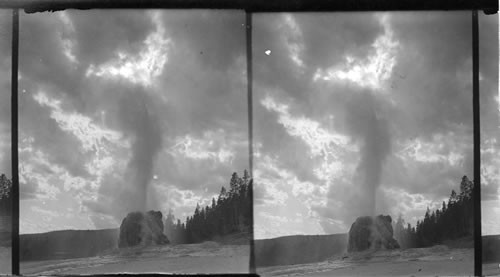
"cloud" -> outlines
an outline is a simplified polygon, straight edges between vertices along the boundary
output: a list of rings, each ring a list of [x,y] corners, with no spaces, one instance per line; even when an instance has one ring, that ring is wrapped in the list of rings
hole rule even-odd
[[[396,62],[395,57],[399,42],[394,40],[394,35],[388,20],[388,15],[384,14],[379,17],[380,23],[384,28],[384,34],[378,37],[372,44],[372,52],[369,56],[362,58],[357,58],[347,55],[343,64],[339,65],[335,65],[325,70],[318,68],[313,78],[315,81],[319,79],[326,81],[349,81],[363,88],[369,88],[375,90],[384,91],[380,89],[385,88],[385,82],[391,77],[393,68]]]
[[[105,129],[94,123],[92,119],[84,115],[77,113],[66,112],[61,107],[61,100],[49,99],[45,92],[39,92],[33,96],[34,100],[41,106],[45,106],[51,109],[50,117],[56,121],[61,130],[72,134],[79,140],[82,146],[82,150],[85,152],[95,151],[98,156],[100,151],[106,151],[104,144],[109,143],[114,144],[118,144],[125,147],[127,145],[120,141],[122,134],[113,130]]]
[[[190,56],[196,57],[200,64],[202,71],[211,70],[226,72],[232,67],[235,60],[242,56],[246,58],[245,37],[245,14],[241,11],[226,11],[208,10],[188,11],[174,10],[165,12],[162,18],[165,28],[166,34],[174,39],[175,44],[172,48],[178,59],[185,59]],[[182,63],[175,62],[173,63],[180,66]],[[235,73],[242,74],[242,70]],[[222,47],[221,41],[224,42]]]
[[[481,183],[482,191],[481,189],[482,196],[481,194],[482,199],[487,200],[496,200],[500,198],[500,163],[499,152],[500,145],[496,138],[486,138],[481,145]]]
[[[493,219],[498,215],[498,200],[500,196],[500,173],[498,169],[500,166],[499,153],[498,153],[500,145],[498,139],[500,132],[500,104],[499,100],[500,92],[498,86],[498,48],[498,17],[494,16],[481,15],[479,17],[479,48],[480,80],[480,100],[481,136],[481,194],[483,213],[483,234],[497,234],[500,229]]]
[[[226,163],[232,163],[236,154],[231,147],[227,143],[225,137],[225,132],[222,128],[216,131],[206,131],[201,138],[192,138],[189,134],[182,137],[177,137],[175,140],[175,145],[168,150],[168,153],[175,156],[179,155],[196,160],[208,160],[213,162]]]
[[[118,57],[112,60],[98,66],[91,64],[87,70],[86,75],[95,75],[101,77],[121,77],[135,84],[141,84],[145,86],[149,86],[153,83],[153,79],[161,75],[164,66],[168,59],[168,50],[172,40],[165,38],[165,30],[161,21],[161,13],[153,13],[152,20],[155,25],[155,31],[147,36],[144,42],[144,48],[140,50],[136,56],[131,56],[130,53],[118,51],[117,54]]]
[[[311,156],[326,156],[331,155],[336,158],[335,152],[340,150],[342,148],[348,147],[349,138],[343,134],[331,133],[320,127],[318,122],[312,120],[304,117],[295,117],[291,116],[287,105],[276,103],[274,99],[268,96],[261,100],[261,103],[267,110],[277,112],[279,116],[278,122],[284,127],[290,136],[299,138],[305,142],[310,148]]]
[[[10,179],[11,173],[11,103],[10,99],[11,97],[11,84],[10,80],[11,74],[11,45],[12,29],[11,10],[2,10],[0,13],[0,39],[0,66],[0,173],[6,174]]]
[[[262,190],[262,192],[255,194],[255,205],[262,201],[264,203],[276,205],[284,205],[289,196],[288,192],[283,189],[289,185],[288,183],[291,173],[276,166],[276,161],[268,156],[256,160],[257,167],[254,171],[255,186],[257,191]]]
[[[393,214],[402,211],[406,220],[413,224],[427,207],[441,205],[442,200],[448,198],[452,189],[457,190],[463,174],[472,177],[472,123],[471,73],[471,53],[470,14],[465,12],[413,14],[396,12],[392,13],[349,14],[349,18],[330,14],[302,14],[256,15],[254,19],[253,38],[254,66],[254,102],[261,105],[254,105],[254,146],[257,162],[268,157],[283,171],[301,181],[301,186],[293,185],[293,178],[267,178],[265,188],[256,188],[256,194],[265,192],[267,187],[276,187],[287,193],[286,204],[302,201],[298,206],[308,210],[322,228],[323,233],[346,232],[357,216],[375,213]],[[263,212],[273,209],[263,201],[258,208]],[[280,214],[293,218],[295,213]],[[310,204],[303,199],[314,199]]]
[[[196,202],[205,203],[218,194],[222,185],[228,185],[230,174],[248,169],[248,150],[245,39],[244,13],[223,11],[118,11],[67,11],[48,14],[22,15],[20,41],[20,136],[23,141],[20,147],[26,151],[19,155],[23,168],[23,230],[42,231],[64,228],[102,228],[117,227],[127,212],[139,209],[159,209],[164,212],[170,207],[175,208],[176,216],[182,219],[195,208]],[[44,212],[29,210],[34,205],[48,212],[71,207],[75,217],[51,224],[37,224],[37,216]],[[34,153],[40,157],[37,161],[28,159]]]
[[[498,220],[497,220],[500,215],[500,200],[487,200],[481,202],[482,216],[481,226],[482,230],[482,236],[489,235],[498,235]]]
[[[371,14],[331,14],[327,13],[321,14],[297,13],[299,14],[280,14],[276,15],[262,14],[254,15],[252,39],[253,43],[254,77],[258,84],[272,88],[278,85],[281,89],[294,98],[305,100],[314,76],[320,68],[325,69],[342,62],[346,53],[354,58],[363,57],[368,53],[374,40],[383,29],[375,15]],[[272,51],[269,56],[264,53],[268,50]]]
[[[40,151],[27,150],[21,153],[20,158],[23,158],[29,156],[30,158],[29,162],[25,162],[24,159],[20,159],[19,179],[21,186],[20,191],[20,195],[25,196],[28,198],[35,193],[38,198],[42,198],[55,199],[61,191],[54,183],[57,183],[58,179],[65,170],[59,166],[51,164],[44,153]],[[29,184],[26,191],[24,189],[25,184]],[[36,184],[36,189],[34,189],[32,184]]]

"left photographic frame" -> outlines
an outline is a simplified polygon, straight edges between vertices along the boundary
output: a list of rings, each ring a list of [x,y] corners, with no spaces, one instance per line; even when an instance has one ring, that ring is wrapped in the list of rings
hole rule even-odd
[[[11,122],[11,100],[12,52],[12,11],[8,9],[0,10],[0,274],[11,274],[12,256],[12,175],[11,140],[12,129]]]
[[[69,10],[52,13],[20,14],[19,51],[19,122],[20,234],[20,274],[188,273],[249,273],[250,245],[252,238],[251,178],[249,173],[245,25],[245,13],[241,11],[191,10],[97,10],[81,11]]]

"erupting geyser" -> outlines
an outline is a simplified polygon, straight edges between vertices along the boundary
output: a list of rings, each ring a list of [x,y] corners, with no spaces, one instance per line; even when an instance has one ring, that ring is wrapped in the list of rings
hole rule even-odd
[[[375,217],[368,216],[358,217],[351,227],[349,231],[348,248],[348,252],[354,252],[366,250],[393,249],[400,248],[399,244],[393,237],[392,218],[388,216],[379,215]]]

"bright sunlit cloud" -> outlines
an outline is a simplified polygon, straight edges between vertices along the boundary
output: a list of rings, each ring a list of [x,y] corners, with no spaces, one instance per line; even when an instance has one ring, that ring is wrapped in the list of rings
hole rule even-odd
[[[168,51],[172,42],[170,38],[165,38],[165,29],[162,24],[161,19],[161,14],[156,12],[152,14],[152,20],[157,29],[145,39],[143,48],[138,54],[134,56],[129,53],[118,51],[116,58],[101,65],[97,66],[92,65],[88,68],[86,76],[95,75],[101,77],[120,77],[133,83],[140,84],[147,87],[152,85],[154,79],[161,75],[164,67],[168,60]]]
[[[448,149],[450,144],[446,141],[451,138],[453,134],[446,135],[440,134],[433,135],[432,141],[425,141],[419,138],[415,138],[404,143],[401,150],[396,154],[404,159],[409,158],[420,162],[427,163],[431,162],[432,163],[442,162],[447,163],[451,166],[456,166],[463,162],[465,157],[462,153],[455,151],[458,149]]]
[[[74,112],[67,112],[62,109],[60,100],[52,99],[49,98],[46,93],[41,91],[33,96],[33,99],[42,106],[46,106],[51,108],[51,118],[55,120],[63,131],[69,132],[79,139],[85,152],[95,152],[98,156],[101,152],[105,152],[102,154],[107,154],[106,144],[111,144],[126,147],[128,146],[128,142],[122,139],[122,134],[113,130],[104,128],[94,123],[90,117]]]
[[[285,31],[283,38],[288,49],[290,59],[300,68],[304,67],[304,63],[301,57],[301,54],[304,49],[304,46],[302,41],[303,37],[302,36],[302,32],[295,19],[293,15],[289,14],[285,14],[283,17],[283,27]],[[269,52],[268,56],[270,54],[270,50]]]
[[[28,153],[31,159],[24,161],[25,160],[20,161],[19,168],[19,181],[21,185],[21,195],[25,187],[30,183],[36,184],[37,189],[35,192],[40,199],[56,199],[56,197],[62,190],[54,184],[58,184],[59,177],[55,174],[60,174],[66,171],[61,166],[54,165],[49,162],[46,154],[39,150],[35,150],[31,147],[20,149],[20,154],[24,153]],[[49,172],[52,174],[47,174]]]
[[[86,198],[90,197],[97,192],[97,189],[101,186],[104,176],[119,168],[124,168],[124,162],[113,158],[117,153],[117,151],[130,148],[130,142],[124,139],[121,133],[104,127],[96,123],[92,118],[76,112],[68,112],[63,109],[61,100],[51,98],[44,92],[40,91],[32,97],[41,106],[49,107],[51,111],[50,117],[57,122],[58,126],[62,130],[71,134],[76,137],[81,144],[82,152],[90,155],[90,159],[82,162],[84,166],[92,178],[85,179],[77,176],[73,176],[64,168],[50,164],[46,159],[42,157],[42,153],[32,147],[33,140],[22,141],[21,146],[26,148],[29,151],[34,151],[40,156],[38,161],[46,161],[42,164],[52,169],[52,173],[45,176],[38,174],[31,169],[38,166],[30,163],[37,160],[25,161],[24,175],[27,180],[35,180],[39,187],[45,188],[46,194],[53,197],[60,189],[48,184],[48,178],[55,178],[60,181],[54,183],[61,183],[65,191],[74,190],[80,190],[85,188]]]
[[[384,83],[391,77],[392,70],[396,63],[396,54],[398,49],[399,43],[395,38],[390,24],[389,23],[389,15],[385,14],[379,17],[380,23],[384,28],[384,33],[376,39],[372,45],[371,55],[362,59],[351,56],[346,56],[343,64],[335,65],[325,70],[320,68],[317,70],[313,78],[314,81],[321,80],[327,81],[344,82],[344,81],[353,83],[361,87],[373,89],[379,91],[384,87]]]
[[[165,215],[169,208],[174,208],[175,216],[185,222],[187,216],[192,215],[197,204],[207,204],[223,185],[227,187],[233,171],[241,175],[248,168],[248,140],[246,110],[246,74],[244,13],[219,11],[190,11],[185,13],[176,11],[135,11],[118,10],[106,12],[86,12],[70,11],[56,12],[46,16],[25,16],[20,18],[26,35],[20,37],[23,46],[19,77],[22,82],[20,103],[24,103],[20,127],[20,177],[22,184],[22,232],[40,232],[67,229],[119,228],[124,213],[137,209],[122,199],[135,198],[136,191],[145,188],[147,209],[159,210]],[[54,218],[56,212],[65,212],[70,208],[73,219]],[[148,114],[135,104],[137,100],[147,103]],[[8,157],[3,151],[0,155],[0,165],[4,166]],[[5,149],[3,135],[0,131],[0,149]],[[50,216],[46,222],[39,222],[43,216]]]
[[[63,53],[69,61],[73,63],[78,64],[78,61],[74,53],[75,44],[76,42],[72,39],[70,37],[74,32],[75,31],[73,23],[69,17],[68,16],[66,11],[61,11],[63,12],[58,13],[59,17],[63,24],[63,30],[60,35],[61,35],[61,42],[63,50]]]
[[[173,146],[169,148],[168,153],[175,155],[181,155],[191,159],[200,160],[210,160],[221,163],[231,163],[235,157],[234,145],[230,145],[228,141],[226,141],[226,134],[224,130],[220,129],[215,131],[207,131],[203,133],[202,137],[198,138],[192,136],[188,134],[182,137],[177,137]]]
[[[319,122],[313,120],[303,116],[294,116],[290,114],[288,105],[277,103],[271,96],[267,96],[261,100],[261,104],[268,110],[279,114],[278,122],[284,127],[289,135],[301,139],[309,148],[311,158],[318,157],[322,158],[322,164],[313,170],[317,177],[324,180],[328,180],[335,176],[340,174],[344,169],[344,164],[340,162],[340,158],[347,153],[357,151],[357,146],[350,143],[350,138],[348,136],[330,131],[322,127]]]

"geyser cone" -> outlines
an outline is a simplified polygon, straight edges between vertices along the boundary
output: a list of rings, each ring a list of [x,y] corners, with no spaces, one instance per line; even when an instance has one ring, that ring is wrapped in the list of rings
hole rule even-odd
[[[358,217],[351,227],[349,231],[348,248],[348,252],[354,252],[368,250],[391,249],[395,249],[400,247],[397,241],[393,237],[392,218],[388,216],[379,215],[375,217],[367,216]]]
[[[123,220],[120,227],[119,242],[118,244],[120,248],[141,245],[145,246],[153,244],[160,245],[169,243],[167,236],[163,233],[164,229],[162,213],[158,211],[148,211],[147,213],[137,212],[130,212]]]

